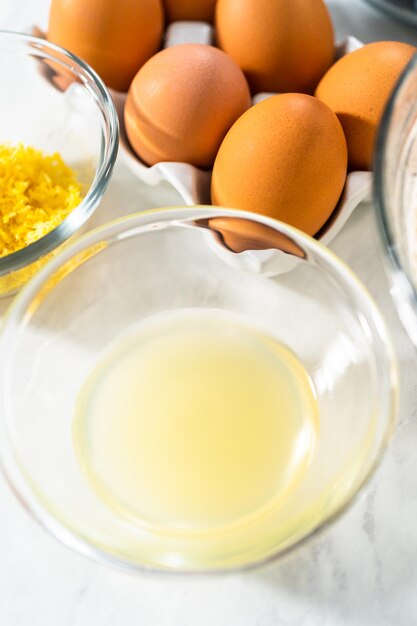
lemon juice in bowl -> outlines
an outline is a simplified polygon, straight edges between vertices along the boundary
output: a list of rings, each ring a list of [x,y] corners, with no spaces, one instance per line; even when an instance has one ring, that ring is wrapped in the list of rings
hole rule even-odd
[[[272,336],[231,314],[202,309],[169,312],[146,319],[110,347],[88,377],[79,394],[73,426],[74,439],[77,456],[92,489],[113,511],[137,525],[161,532],[191,533],[223,531],[249,522],[282,502],[298,485],[307,470],[314,452],[319,429],[318,407],[313,386],[307,372],[294,354]]]

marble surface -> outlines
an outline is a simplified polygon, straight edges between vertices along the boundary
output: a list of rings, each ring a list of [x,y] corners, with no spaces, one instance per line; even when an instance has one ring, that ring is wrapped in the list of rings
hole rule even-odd
[[[224,576],[200,577],[157,576],[152,574],[130,575],[99,566],[69,551],[50,537],[32,521],[0,477],[0,624],[6,626],[358,626],[411,626],[417,623],[417,379],[415,375],[417,355],[401,327],[392,304],[383,270],[372,207],[363,205],[332,245],[333,249],[352,266],[371,291],[383,312],[391,331],[400,363],[402,388],[399,424],[394,440],[373,482],[342,519],[313,542],[277,563],[259,570]],[[360,0],[331,0],[330,4],[339,36],[350,33],[365,41],[376,39],[395,38],[417,43],[417,32],[391,21]],[[95,223],[136,210],[173,203],[177,200],[169,188],[144,189],[119,163]],[[45,25],[49,0],[0,0],[0,28],[25,31],[34,23]]]

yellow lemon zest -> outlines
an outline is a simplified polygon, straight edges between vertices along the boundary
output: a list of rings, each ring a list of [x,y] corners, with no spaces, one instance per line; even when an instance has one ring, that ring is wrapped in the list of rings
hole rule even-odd
[[[59,154],[45,155],[41,151],[30,146],[3,144],[0,148],[0,215],[1,219],[0,236],[0,258],[19,250],[39,239],[59,225],[82,200],[81,186],[74,171],[65,163]]]

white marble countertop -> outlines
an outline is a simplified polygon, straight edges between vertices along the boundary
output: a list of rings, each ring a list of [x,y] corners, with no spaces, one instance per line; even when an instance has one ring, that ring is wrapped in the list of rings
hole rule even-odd
[[[333,249],[353,267],[375,297],[389,325],[400,361],[402,389],[399,424],[395,438],[375,479],[344,517],[312,543],[273,565],[259,570],[225,576],[199,577],[160,576],[152,574],[129,575],[94,564],[63,547],[36,525],[15,499],[4,481],[0,477],[0,625],[5,626],[323,626],[410,626],[417,623],[417,381],[415,374],[417,355],[401,327],[392,304],[382,266],[372,207],[363,205],[332,245]],[[392,38],[417,43],[417,31],[394,22],[370,8],[360,0],[329,0],[339,38],[349,33],[364,41]],[[95,222],[150,207],[175,203],[177,199],[168,188],[144,189],[119,163]],[[0,0],[0,29],[23,31],[35,23],[46,25],[49,0]]]

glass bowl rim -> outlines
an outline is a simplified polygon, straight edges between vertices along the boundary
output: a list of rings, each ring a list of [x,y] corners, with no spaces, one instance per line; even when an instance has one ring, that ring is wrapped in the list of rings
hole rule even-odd
[[[69,51],[47,40],[27,34],[12,31],[0,30],[0,41],[21,43],[29,48],[53,52],[54,63],[63,67],[69,67],[75,76],[83,79],[83,85],[88,86],[95,98],[96,104],[101,110],[107,130],[107,137],[95,172],[93,181],[87,193],[82,200],[59,225],[36,241],[17,251],[0,258],[0,276],[6,275],[29,265],[58,247],[72,236],[87,220],[94,212],[110,180],[112,172],[117,156],[119,144],[119,125],[118,118],[111,95],[99,75],[83,60]]]
[[[416,311],[417,307],[417,289],[407,271],[404,267],[395,246],[395,237],[389,224],[389,213],[386,202],[384,190],[385,186],[385,175],[384,171],[389,137],[392,126],[393,113],[402,90],[410,75],[417,70],[417,51],[403,71],[389,99],[381,121],[377,137],[374,161],[374,197],[379,235],[382,241],[385,255],[388,259],[390,269],[396,284],[401,294]]]
[[[173,568],[134,562],[120,556],[116,556],[86,539],[67,525],[57,519],[49,509],[42,504],[21,470],[12,452],[5,447],[5,437],[0,448],[0,469],[14,494],[31,516],[50,534],[66,546],[96,562],[132,572],[152,571],[173,574],[208,574],[247,570],[275,561],[303,546],[329,526],[349,509],[369,482],[380,464],[395,428],[398,405],[398,387],[399,375],[396,355],[384,320],[370,293],[348,265],[323,244],[295,228],[277,220],[246,211],[203,205],[193,207],[175,206],[151,209],[124,216],[97,227],[67,246],[45,265],[22,289],[10,306],[0,327],[0,353],[7,353],[15,332],[21,323],[25,324],[25,316],[43,286],[62,266],[88,247],[102,243],[104,239],[123,240],[129,231],[133,237],[139,228],[163,222],[171,217],[176,220],[218,217],[236,217],[250,219],[279,230],[307,250],[312,250],[342,275],[349,287],[360,296],[363,304],[362,313],[373,322],[373,336],[378,337],[384,347],[386,372],[389,383],[389,394],[387,400],[387,424],[374,460],[362,478],[356,484],[353,492],[348,494],[337,508],[308,532],[293,543],[253,562],[247,564],[221,567],[211,569]],[[0,375],[0,398],[4,401],[5,372]],[[1,428],[6,428],[3,411]],[[5,463],[5,451],[9,458]],[[10,465],[10,456],[14,459]]]

